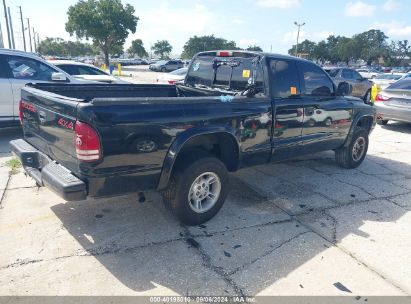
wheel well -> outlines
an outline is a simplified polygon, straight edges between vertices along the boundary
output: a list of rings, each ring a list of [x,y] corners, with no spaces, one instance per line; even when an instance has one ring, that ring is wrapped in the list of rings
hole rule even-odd
[[[371,130],[373,122],[373,118],[369,116],[364,116],[358,121],[357,126],[366,129],[369,133]]]
[[[187,141],[177,156],[176,163],[188,153],[197,153],[194,151],[199,150],[205,151],[214,156],[220,160],[224,163],[228,171],[233,172],[237,170],[239,166],[239,152],[238,145],[234,137],[226,133],[217,133],[213,134],[198,135],[192,138]]]

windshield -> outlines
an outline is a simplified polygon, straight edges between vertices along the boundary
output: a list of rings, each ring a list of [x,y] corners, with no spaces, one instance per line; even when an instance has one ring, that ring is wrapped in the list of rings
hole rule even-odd
[[[255,87],[262,88],[263,86],[263,74],[260,62],[253,64],[255,57],[251,58],[229,57],[211,57],[206,56],[202,57],[197,57],[191,65],[188,74],[186,82],[187,85],[197,86],[199,85],[227,89],[237,91],[242,91],[247,89],[249,81],[252,81],[253,72],[256,74]]]
[[[158,61],[154,64],[159,65],[163,65],[167,63],[169,61],[163,60],[159,60],[161,61]]]

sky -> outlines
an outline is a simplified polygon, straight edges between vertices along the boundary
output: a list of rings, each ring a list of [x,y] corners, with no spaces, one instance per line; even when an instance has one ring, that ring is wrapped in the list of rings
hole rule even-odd
[[[297,29],[293,22],[306,23],[301,29],[300,40],[309,39],[318,42],[332,34],[349,36],[371,29],[382,29],[392,40],[405,39],[411,40],[411,0],[253,0],[238,0],[234,1],[214,0],[122,0],[122,2],[133,5],[139,20],[136,33],[129,35],[125,47],[129,46],[131,40],[141,38],[147,50],[158,40],[167,39],[173,47],[172,54],[180,54],[186,41],[194,35],[212,35],[235,41],[237,45],[244,48],[250,45],[258,45],[268,52],[286,53],[296,41]],[[17,49],[23,49],[22,34],[18,5],[22,7],[24,19],[30,18],[30,24],[39,33],[40,39],[47,37],[57,37],[74,40],[65,30],[68,6],[75,4],[78,0],[5,0],[11,11]],[[8,45],[3,7],[0,5],[0,18],[4,43]]]

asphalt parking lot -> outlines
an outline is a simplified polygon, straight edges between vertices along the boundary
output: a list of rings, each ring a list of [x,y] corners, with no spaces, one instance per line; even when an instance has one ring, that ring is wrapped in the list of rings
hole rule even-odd
[[[38,189],[30,178],[26,178],[21,171],[12,175],[6,162],[11,158],[8,145],[10,139],[22,137],[18,129],[0,131],[0,283],[0,295],[348,295],[363,300],[372,295],[411,295],[411,125],[393,123],[383,127],[377,126],[372,136],[368,157],[358,169],[348,171],[335,166],[332,153],[323,153],[279,164],[260,166],[239,172],[231,177],[232,191],[220,213],[205,225],[190,227],[181,226],[163,206],[160,196],[156,193],[147,193],[145,203],[139,203],[136,195],[77,202],[66,202],[45,188]]]
[[[127,66],[123,67],[122,72],[122,79],[129,82],[134,83],[156,83],[156,80],[158,76],[163,74],[165,73],[159,72],[154,72],[150,70],[148,65],[141,65],[137,66]],[[116,73],[118,73],[117,70]]]

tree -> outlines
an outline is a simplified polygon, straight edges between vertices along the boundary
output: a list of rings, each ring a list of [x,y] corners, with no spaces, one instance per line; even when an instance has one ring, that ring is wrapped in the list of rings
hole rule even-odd
[[[127,3],[124,7],[120,0],[81,0],[76,4],[69,7],[68,14],[68,21],[66,24],[66,30],[71,35],[75,35],[79,38],[92,39],[94,44],[100,48],[104,54],[106,64],[109,65],[109,56],[114,48],[123,45],[130,32],[135,33],[139,18],[134,16],[135,8]]]
[[[160,40],[162,41],[157,41],[152,47],[151,49],[154,51],[154,54],[159,55],[161,59],[168,57],[172,50],[172,46],[170,44],[167,40]]]
[[[39,43],[38,48],[39,53],[43,55],[54,56],[63,56],[76,57],[88,55],[95,55],[100,52],[92,45],[87,43],[83,43],[79,41],[66,41],[60,38],[54,38],[48,37]]]
[[[315,46],[314,52],[314,56],[316,59],[317,60],[321,62],[325,62],[325,61],[329,60],[330,56],[330,51],[329,53],[328,45],[326,41],[322,40]]]
[[[316,59],[314,55],[315,55],[315,51],[316,43],[306,39],[298,45],[298,53],[310,59]],[[291,49],[289,49],[288,53],[291,55],[295,55],[296,45],[293,45]]]
[[[207,36],[195,36],[190,38],[185,44],[183,48],[183,52],[181,56],[186,59],[192,58],[196,53],[204,51],[219,50],[234,50],[239,49],[234,41],[229,41],[223,38],[218,38],[213,35]]]
[[[141,39],[137,39],[132,41],[131,46],[128,50],[128,51],[132,56],[136,55],[140,57],[140,58],[149,56],[148,55],[148,54],[144,47],[143,43]]]
[[[334,47],[335,56],[339,58],[339,61],[343,61],[348,65],[350,61],[354,60],[358,60],[360,57],[361,52],[358,48],[356,40],[352,38],[342,37],[338,44]]]
[[[373,61],[376,61],[387,53],[388,47],[386,41],[387,37],[382,31],[373,29],[356,35],[353,38],[356,42],[357,47],[361,50],[361,59],[366,61],[369,66]]]
[[[263,51],[262,48],[256,45],[251,45],[247,47],[246,50],[249,51],[254,51],[261,52]]]
[[[55,38],[47,37],[41,41],[37,48],[39,53],[43,55],[56,56],[66,56],[67,54],[65,51],[63,43],[65,41],[61,38]]]

